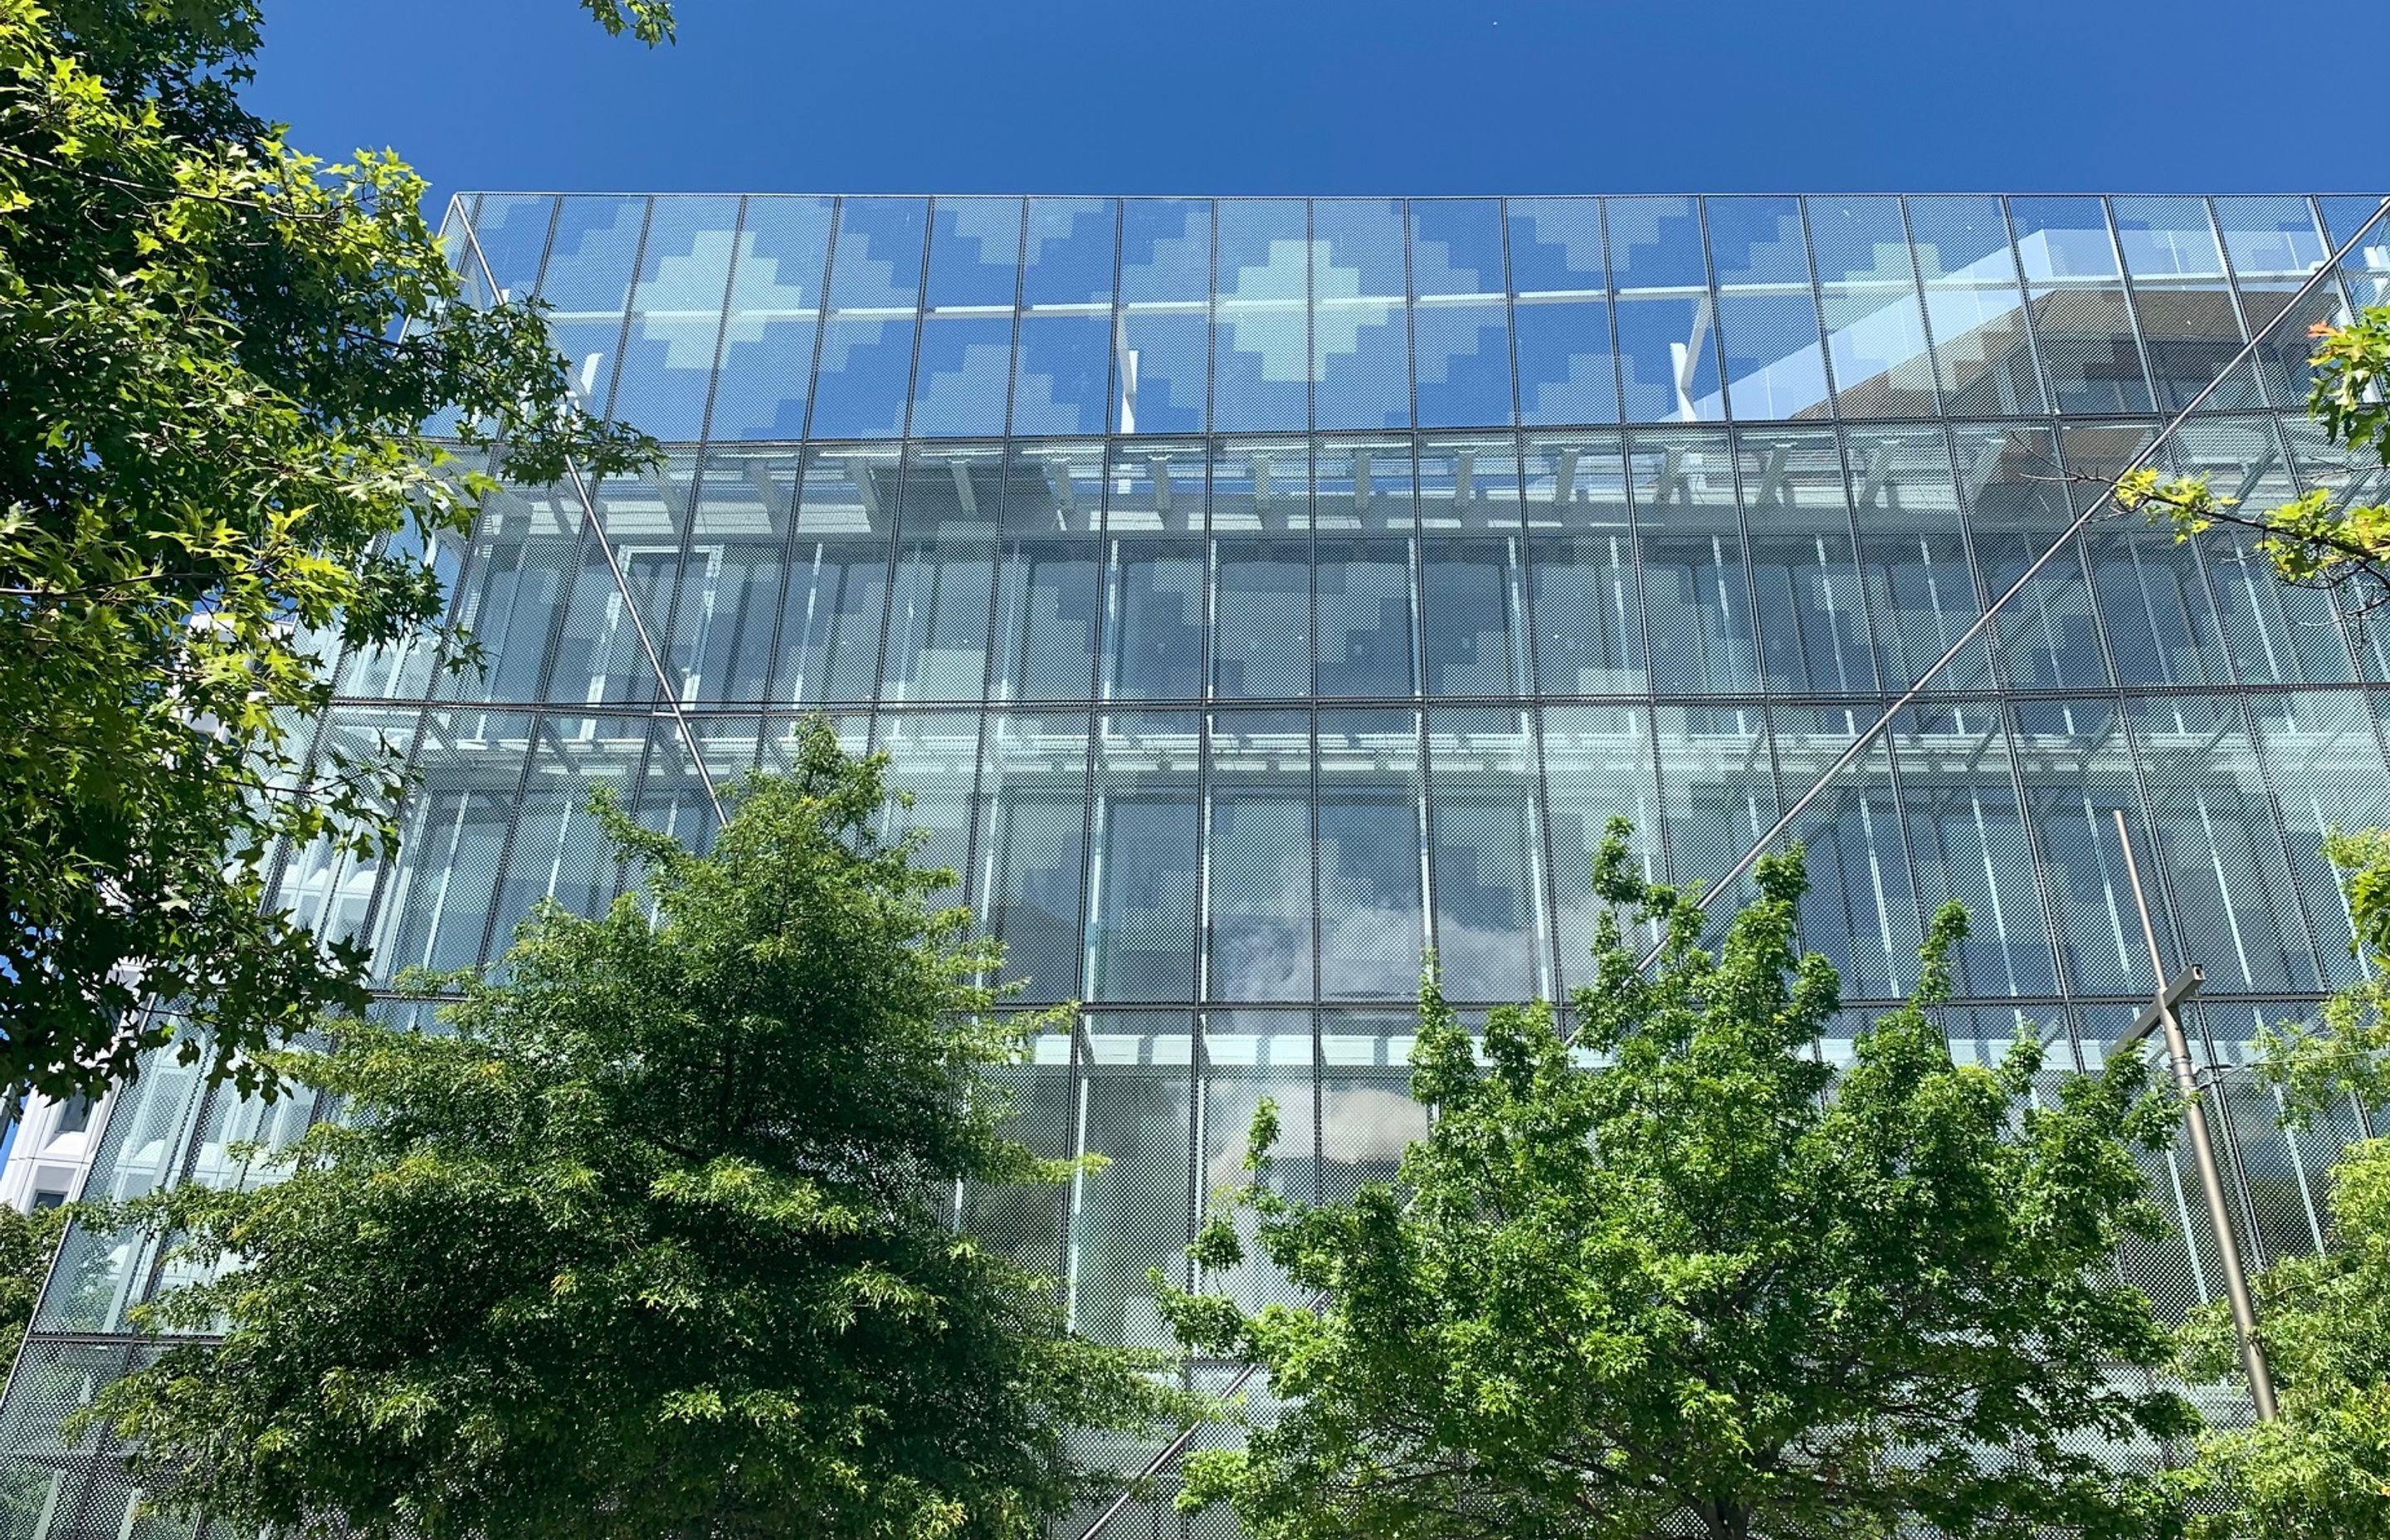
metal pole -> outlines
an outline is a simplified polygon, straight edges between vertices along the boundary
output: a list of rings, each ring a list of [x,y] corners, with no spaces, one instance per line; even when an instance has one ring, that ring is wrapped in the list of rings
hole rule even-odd
[[[2113,811],[2129,885],[2157,984],[2152,1008],[2165,1034],[2176,1084],[2183,1101],[2183,1117],[2216,1238],[2227,1292],[2255,1414],[2261,1422],[2277,1417],[2274,1390],[2261,1343],[2238,1240],[2225,1196],[2208,1127],[2202,1110],[2188,1042],[2177,1014],[2139,879],[2134,847],[2122,808]]]

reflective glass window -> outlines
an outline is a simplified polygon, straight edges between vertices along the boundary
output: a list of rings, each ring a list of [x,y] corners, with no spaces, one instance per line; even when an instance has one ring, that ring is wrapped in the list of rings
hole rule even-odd
[[[1639,692],[1645,685],[1642,614],[1636,568],[1635,537],[1618,437],[1615,433],[1580,439],[1535,436],[1526,446],[1525,509],[1531,535],[1536,676],[1541,694],[1566,696]]]
[[[1004,454],[997,446],[917,448],[906,468],[899,517],[900,530],[880,690],[883,700],[971,700],[984,690],[1000,512],[1007,489]]]
[[[1869,621],[1858,576],[1839,446],[1831,430],[1744,430],[1738,436],[1738,458],[1750,536],[1751,568],[1758,610],[1764,673],[1771,687],[1811,692],[1866,693],[1877,687]]]
[[[1544,959],[1544,854],[1538,808],[1536,751],[1529,714],[1518,710],[1440,708],[1428,712],[1429,822],[1436,956],[1440,982],[1448,998],[1515,1002],[1548,993]]]
[[[1207,794],[1206,995],[1235,1001],[1309,999],[1313,994],[1312,881],[1313,858],[1311,738],[1307,712],[1218,712],[1210,718],[1210,780]]]
[[[793,525],[798,457],[791,453],[715,452],[707,456],[696,497],[691,550],[675,612],[668,660],[687,700],[759,701],[765,699]]]
[[[2230,365],[2244,340],[2240,314],[2225,272],[2223,254],[2204,199],[2139,197],[2114,199],[2112,207],[2127,271],[2132,279],[2137,317],[2162,409],[2184,406]],[[2204,410],[2227,410],[2263,405],[2254,371],[2245,361],[2230,369],[2204,404]]]
[[[1294,199],[1223,199],[1217,206],[1217,293],[1214,329],[1213,425],[1220,431],[1302,430],[1308,425],[1308,387],[1315,371],[1309,312],[1312,242],[1305,204]]]
[[[1034,198],[1029,200],[1023,243],[1022,301],[1011,411],[1011,432],[1023,436],[1096,432],[1104,429],[1112,365],[1112,296],[1118,206],[1108,199]]]
[[[1418,417],[1421,427],[1495,426],[1510,421],[1512,413],[1510,309],[1505,294],[1502,206],[1491,199],[1428,199],[1410,203],[1411,338]]]
[[[1641,584],[1645,601],[1652,686],[1663,694],[1748,691],[1758,688],[1758,650],[1736,499],[1731,448],[1722,433],[1651,434],[1630,439],[1629,473],[1642,554]]]
[[[1318,966],[1322,998],[1402,999],[1415,995],[1422,954],[1423,926],[1420,853],[1425,847],[1420,817],[1420,771],[1415,712],[1336,710],[1318,714],[1317,820],[1320,926]]]
[[[927,202],[919,199],[866,198],[842,200],[829,283],[829,309],[820,347],[811,432],[816,438],[894,437],[905,430],[928,217]]]
[[[1966,905],[1970,924],[1956,958],[1959,994],[1978,995],[2035,995],[2057,988],[2053,955],[2036,879],[2036,870],[2010,761],[2005,717],[1990,704],[1952,702],[1922,708],[1897,718],[1887,735],[1899,770],[1902,822],[1913,861],[1919,915],[1929,914],[1952,899]]]
[[[1808,199],[1809,230],[1815,252],[1836,409],[1845,418],[1928,416],[1935,409],[1934,381],[1916,276],[1899,200],[1892,198]]]
[[[2041,198],[2011,200],[2017,244],[2028,286],[2029,304],[2054,407],[2061,412],[2090,414],[2151,411],[2152,401],[2114,245],[2101,199],[2089,198]]]
[[[1806,848],[1808,886],[1798,905],[1801,945],[1826,955],[1836,965],[1845,998],[1896,998],[1914,986],[1921,933],[1889,746],[1880,739],[1831,779],[1820,798],[1788,834]],[[1770,712],[1781,783],[1794,794],[1816,783],[1880,712],[1870,700],[1858,705],[1805,709],[1777,705]]]
[[[828,198],[761,197],[748,199],[735,254],[710,430],[715,440],[799,438],[804,430],[825,281],[833,204]]]
[[[1515,199],[1509,204],[1520,419],[1530,424],[1608,423],[1617,420],[1619,411],[1617,348],[1613,338],[1600,199],[1581,198]]]
[[[2044,430],[1958,426],[1951,432],[1960,492],[1986,595],[1995,602],[2049,551],[2075,517],[2052,437]],[[2003,680],[2012,686],[2058,687],[2104,684],[2109,679],[2105,643],[2095,613],[2080,548],[2072,543],[2033,575],[1998,618],[1996,660]]]
[[[1860,567],[1876,644],[1880,679],[1888,689],[1914,683],[1956,642],[1981,611],[1949,454],[1941,429],[1853,429],[1845,442],[1845,468],[1852,496]],[[1991,686],[1987,652],[1979,640],[1947,665],[1934,682],[1939,689],[1977,689]]]
[[[732,197],[660,198],[649,219],[631,302],[620,383],[613,398],[612,415],[663,440],[694,440],[703,434],[739,232],[739,200]]]
[[[777,645],[771,693],[784,704],[870,699],[876,684],[896,498],[897,467],[890,452],[812,451],[806,457]]]
[[[1799,201],[1790,198],[1713,198],[1705,200],[1729,408],[1738,418],[1751,421],[1827,416],[1829,390]]]
[[[1593,949],[1603,905],[1594,889],[1596,861],[1610,819],[1622,816],[1634,827],[1630,853],[1645,875],[1656,880],[1664,877],[1664,834],[1662,828],[1650,716],[1642,706],[1548,705],[1541,714],[1555,908],[1556,955],[1562,990],[1590,983],[1594,975]]]
[[[1081,895],[1085,872],[1088,718],[1081,713],[1044,715],[1017,714],[991,715],[983,753],[974,887],[988,932],[1006,948],[1003,978],[1023,982],[1019,998],[1033,1004],[1072,998],[1080,981]]]
[[[642,198],[578,196],[561,199],[538,296],[547,304],[551,342],[564,358],[580,401],[596,410],[610,401],[625,311],[649,200]]]
[[[1406,324],[1407,285],[1403,206],[1396,200],[1333,199],[1317,200],[1312,208],[1310,376],[1314,393],[1314,426],[1323,430],[1408,427],[1411,421],[1410,342]]]
[[[2020,283],[2019,263],[1999,199],[1983,197],[1930,197],[1907,199],[1907,212],[1924,296],[1937,384],[1944,410],[1957,416],[2002,416],[2040,412],[2044,400]]]
[[[1715,314],[1707,281],[1698,212],[1691,199],[1610,199],[1606,208],[1625,414],[1628,421],[1713,421],[1724,417],[1724,396],[1716,351]]]
[[[1120,310],[1114,340],[1113,425],[1122,433],[1203,430],[1209,423],[1213,214],[1209,201],[1131,199],[1124,204],[1120,263]]]
[[[1086,699],[1093,690],[1101,543],[1097,533],[1104,499],[1104,451],[1099,443],[1015,446],[1009,455],[1002,508],[990,694],[993,699]]]
[[[1086,998],[1094,1000],[1185,1000],[1193,998],[1200,892],[1199,722],[1196,713],[1114,713],[1099,716],[1094,779],[1094,884],[1087,938]]]

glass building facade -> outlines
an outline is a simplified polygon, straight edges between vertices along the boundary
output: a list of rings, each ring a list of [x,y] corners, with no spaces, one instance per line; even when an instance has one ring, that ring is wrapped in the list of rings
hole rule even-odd
[[[2390,231],[2376,229],[2301,303],[2293,295],[2376,208],[2372,197],[1767,197],[1389,200],[484,195],[456,200],[448,225],[470,289],[540,297],[588,402],[671,446],[653,476],[494,495],[472,535],[430,551],[489,665],[454,674],[422,647],[341,658],[323,743],[401,745],[420,775],[388,864],[285,852],[277,896],[327,930],[368,942],[380,974],[490,959],[538,899],[594,910],[624,884],[585,807],[603,783],[650,824],[702,844],[713,818],[701,785],[779,763],[804,712],[887,754],[933,860],[1004,944],[1024,1004],[1079,999],[1084,1014],[1015,1069],[1020,1135],[1045,1152],[1111,1157],[1064,1188],[957,1194],[957,1219],[1053,1273],[1079,1331],[1162,1346],[1147,1269],[1175,1272],[1264,1095],[1285,1110],[1280,1182],[1330,1196],[1387,1170],[1421,1123],[1404,1069],[1423,958],[1467,1007],[1564,994],[1588,972],[1590,854],[1609,817],[1628,817],[1653,874],[1712,881],[2051,544],[2100,486],[2256,338],[2158,458],[2261,507],[2313,486],[2375,502],[2386,473],[2344,463],[2303,417],[2310,326],[2390,298]],[[2121,809],[2142,852],[2162,949],[2206,970],[2193,1036],[2218,1068],[2354,977],[2349,918],[2319,849],[2325,828],[2390,821],[2390,641],[2218,533],[2189,541],[2113,516],[2093,523],[1934,680],[1792,829],[1811,852],[1802,938],[1843,970],[1849,1037],[1913,983],[1921,918],[1950,897],[1969,907],[1953,1051],[1992,1055],[2029,1020],[2071,1061],[2095,1065],[2152,988],[2112,824]],[[148,1250],[74,1234],[0,1411],[27,1537],[146,1534],[105,1449],[59,1445],[58,1416],[142,1353],[124,1312],[174,1280]],[[105,1110],[86,1190],[251,1178],[236,1148],[302,1125],[312,1108],[251,1106],[160,1062]],[[2213,1113],[2252,1260],[2315,1249],[2324,1236],[2319,1176],[2358,1119],[2287,1132],[2249,1076],[2225,1072]],[[2170,1312],[2220,1290],[2188,1159],[2150,1168],[2176,1233],[2124,1260]],[[1110,1533],[1176,1534],[1164,1494]],[[1284,1292],[1259,1272],[1220,1282],[1254,1301]]]

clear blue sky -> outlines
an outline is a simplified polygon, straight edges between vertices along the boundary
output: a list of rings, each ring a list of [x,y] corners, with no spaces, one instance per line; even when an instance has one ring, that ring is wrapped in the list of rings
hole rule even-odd
[[[2390,136],[2379,126],[2319,136],[2312,95],[2365,47],[2359,6],[2302,16],[2242,0],[2014,0],[1985,6],[1882,0],[1201,0],[1189,4],[928,0],[681,0],[681,42],[656,54],[602,34],[572,0],[267,0],[268,41],[254,100],[313,150],[397,147],[438,188],[1316,194],[1815,190],[2371,190],[2390,181]]]

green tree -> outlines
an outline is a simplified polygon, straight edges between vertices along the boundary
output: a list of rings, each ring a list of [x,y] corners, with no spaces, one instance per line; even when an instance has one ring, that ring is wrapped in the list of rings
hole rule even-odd
[[[345,943],[326,948],[263,902],[263,864],[279,841],[387,844],[395,763],[384,755],[306,764],[299,726],[326,702],[328,651],[424,635],[442,610],[441,584],[414,550],[469,521],[481,485],[424,435],[423,424],[445,411],[469,446],[506,440],[511,475],[534,484],[557,478],[570,454],[592,472],[643,464],[652,446],[580,412],[534,306],[472,303],[419,211],[424,185],[392,154],[364,153],[335,166],[301,154],[240,103],[262,24],[254,0],[0,0],[0,1077],[59,1097],[101,1087],[169,1035],[164,1018],[136,1018],[143,998],[169,1001],[225,1068],[253,1084],[263,1060],[245,1056],[328,1004],[357,1005],[363,955]],[[672,13],[654,0],[583,0],[604,25],[662,42]]]
[[[2199,1531],[2208,1540],[2368,1540],[2390,1532],[2390,1139],[2372,1137],[2350,1145],[2332,1172],[2332,1241],[2322,1255],[2281,1259],[2254,1280],[2259,1333],[2276,1385],[2280,1415],[2273,1422],[2207,1434],[2186,1484],[2204,1510]],[[2390,833],[2371,830],[2331,837],[2326,850],[2342,871],[2357,929],[2354,949],[2367,960],[2368,978],[2327,1001],[2313,1022],[2284,1022],[2261,1039],[2258,1071],[2283,1091],[2292,1121],[2305,1122],[2333,1106],[2390,1107]],[[2222,1378],[2238,1372],[2237,1344],[2229,1316],[2216,1307],[2194,1315],[2183,1331],[2185,1366],[2193,1374]]]
[[[0,1364],[12,1365],[32,1314],[68,1217],[68,1211],[58,1207],[27,1213],[0,1203]]]
[[[2067,1075],[2049,1101],[2024,1106],[2044,1059],[2028,1036],[1995,1070],[1956,1066],[1934,1016],[1965,919],[1954,906],[1935,918],[1915,1001],[1877,1022],[1842,1071],[1813,1055],[1839,998],[1831,965],[1794,949],[1794,906],[1805,882],[1799,851],[1759,863],[1756,900],[1736,915],[1715,955],[1700,948],[1705,917],[1687,894],[1640,879],[1614,823],[1598,856],[1599,974],[1574,999],[1583,1031],[1572,1046],[1544,1005],[1495,1011],[1478,1045],[1428,986],[1412,1084],[1433,1120],[1391,1185],[1320,1206],[1274,1196],[1267,1185],[1274,1110],[1257,1117],[1243,1193],[1261,1255],[1323,1304],[1245,1313],[1224,1297],[1164,1292],[1170,1318],[1190,1346],[1259,1363],[1285,1410],[1236,1450],[1189,1457],[1182,1503],[1225,1502],[1263,1540],[1403,1537],[1885,1536],[1919,1524],[1963,1536],[2163,1534],[2174,1519],[2166,1492],[2104,1457],[2111,1449],[2191,1428],[2188,1405],[2115,1371],[2166,1364],[2170,1341],[2140,1295],[2114,1281],[2114,1248],[2126,1233],[2153,1225],[2133,1145],[2167,1137],[2172,1111],[2130,1058],[2098,1077]],[[1209,1223],[1195,1251],[1214,1269],[1245,1259],[1230,1214]],[[1624,935],[1648,922],[1665,936],[1654,973],[1640,972]]]
[[[325,1056],[283,1055],[281,1072],[348,1108],[277,1158],[286,1179],[247,1193],[183,1187],[138,1203],[126,1217],[183,1234],[185,1253],[220,1275],[169,1295],[142,1319],[152,1328],[219,1332],[100,1391],[95,1413],[132,1444],[135,1478],[167,1507],[209,1511],[241,1531],[416,1537],[1021,1537],[1087,1486],[1074,1429],[1143,1424],[1171,1403],[1144,1374],[1147,1358],[1068,1336],[1051,1286],[958,1235],[941,1216],[958,1183],[1056,1180],[1073,1166],[1040,1161],[999,1133],[1006,1105],[981,1068],[1014,1050],[1022,1028],[990,1013],[994,945],[969,939],[969,913],[928,907],[952,873],[923,870],[871,833],[886,804],[880,760],[850,761],[816,721],[790,777],[750,780],[711,856],[692,855],[602,804],[600,816],[646,884],[595,920],[548,907],[525,924],[495,981],[465,981],[443,1035],[343,1026]]]

